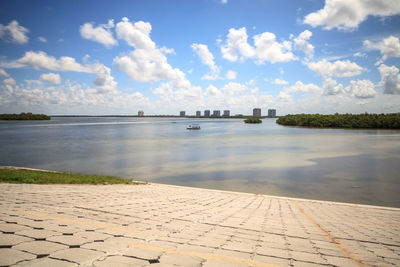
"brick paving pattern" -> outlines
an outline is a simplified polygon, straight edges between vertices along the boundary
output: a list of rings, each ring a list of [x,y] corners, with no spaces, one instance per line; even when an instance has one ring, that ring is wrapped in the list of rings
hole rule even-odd
[[[286,198],[155,184],[141,185],[54,185],[0,184],[0,266],[212,266],[400,266],[400,209]]]

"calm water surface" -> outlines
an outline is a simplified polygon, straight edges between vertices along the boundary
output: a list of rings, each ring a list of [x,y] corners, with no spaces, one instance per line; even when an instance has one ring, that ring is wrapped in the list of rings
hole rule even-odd
[[[77,172],[107,174],[161,183],[295,197],[400,207],[400,131],[392,130],[364,130],[312,129],[280,126],[275,123],[275,119],[264,119],[261,125],[249,125],[238,119],[130,118],[54,118],[50,121],[42,122],[0,122],[0,165],[9,165]],[[201,131],[187,131],[186,126],[191,123],[200,123]]]

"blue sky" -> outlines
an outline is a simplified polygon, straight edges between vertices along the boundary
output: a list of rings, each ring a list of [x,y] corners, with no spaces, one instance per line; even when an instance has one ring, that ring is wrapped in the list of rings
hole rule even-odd
[[[276,108],[279,116],[290,113],[387,113],[400,111],[400,2],[388,0],[366,1],[362,0],[290,1],[242,1],[238,0],[159,1],[0,1],[0,113],[35,112],[50,114],[137,114],[137,110],[144,110],[146,114],[178,114],[180,110],[186,110],[187,114],[194,114],[196,110],[230,109],[232,114],[250,114],[253,107],[260,107],[265,115],[268,108]]]

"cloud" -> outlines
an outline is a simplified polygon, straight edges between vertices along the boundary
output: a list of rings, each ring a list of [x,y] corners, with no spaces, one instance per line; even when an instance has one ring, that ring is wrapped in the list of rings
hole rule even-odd
[[[350,85],[345,88],[346,92],[347,92],[352,96],[356,98],[362,99],[373,98],[375,97],[377,93],[374,89],[374,84],[369,80],[355,80],[357,81],[352,80],[351,82],[350,80]]]
[[[312,26],[312,27],[323,26],[325,30],[329,30],[335,28],[348,31],[355,30],[361,22],[367,19],[369,15],[383,17],[400,14],[400,3],[395,0],[378,1],[374,0],[355,0],[351,1],[345,0],[326,0],[324,8],[309,14],[304,18],[303,22]]]
[[[48,87],[44,87],[42,83],[25,82],[25,84],[21,84],[11,83],[0,85],[0,99],[1,107],[5,110],[24,110],[28,109],[34,111],[42,112],[47,109],[53,113],[70,114],[101,114],[105,111],[115,110],[115,107],[118,107],[120,111],[129,110],[132,112],[132,109],[138,110],[149,106],[149,99],[145,97],[139,92],[125,93],[117,91],[112,95],[98,94],[96,89],[86,88],[75,82],[66,81],[64,84]]]
[[[381,77],[381,81],[380,84],[383,88],[383,93],[386,94],[392,94],[399,95],[400,93],[400,80],[399,69],[395,66],[388,66],[384,64],[381,64],[378,69],[380,73]]]
[[[341,94],[345,91],[343,91],[343,86],[342,84],[338,84],[337,81],[332,79],[328,77],[329,78],[324,77],[326,78],[323,78],[323,85],[322,87],[323,91],[323,95],[328,96],[336,95]]]
[[[11,85],[16,85],[16,83],[15,79],[14,79],[11,77],[4,79],[3,82],[5,85],[9,85],[13,86]]]
[[[389,57],[400,57],[400,39],[394,36],[389,36],[391,37],[386,38],[381,41],[377,42],[373,42],[369,40],[365,40],[363,43],[364,47],[368,50],[378,50],[382,54],[382,58],[375,64],[378,65],[382,63]]]
[[[210,96],[219,97],[223,95],[223,94],[219,89],[212,85],[209,85],[206,90],[206,93],[204,93],[208,96]]]
[[[38,40],[43,43],[47,43],[47,39],[44,37],[40,36],[39,38],[38,36]]]
[[[59,74],[51,73],[47,73],[49,74],[41,74],[40,76],[40,80],[48,83],[55,84],[60,84],[61,82],[61,78]]]
[[[26,35],[29,31],[28,29],[24,27],[19,25],[18,21],[14,20],[13,20],[6,26],[0,24],[0,38],[6,41],[8,41],[19,44],[23,44],[27,43],[29,39],[27,35]]]
[[[0,68],[0,77],[8,77],[9,75],[4,69]]]
[[[248,89],[247,86],[239,83],[234,82],[230,82],[226,84],[222,89],[223,92],[229,95],[241,94],[247,90]]]
[[[239,57],[243,60],[246,58],[250,58],[255,56],[255,50],[252,46],[248,44],[247,40],[248,36],[247,35],[246,29],[247,28],[243,27],[239,29],[230,28],[225,45],[222,45],[221,48],[222,57],[230,61],[237,61]]]
[[[226,79],[231,80],[235,80],[237,76],[237,72],[230,70],[228,70],[226,74]]]
[[[312,83],[306,84],[300,81],[297,81],[295,84],[285,89],[284,91],[292,93],[303,93],[316,92],[320,92],[322,91],[320,87]]]
[[[358,75],[364,70],[362,67],[355,63],[348,60],[343,60],[345,61],[338,60],[334,62],[330,62],[325,59],[321,61],[315,62],[311,62],[307,64],[308,68],[322,76],[327,77],[350,77]]]
[[[201,79],[206,80],[214,80],[219,78],[218,76],[220,71],[218,66],[216,65],[214,61],[214,57],[207,47],[207,45],[195,43],[191,45],[191,47],[195,53],[199,56],[203,64],[207,65],[210,69],[210,73],[207,74]]]
[[[291,42],[287,41],[283,41],[282,43],[277,42],[275,34],[267,32],[253,36],[254,43],[254,47],[247,42],[248,35],[245,27],[238,29],[230,28],[226,41],[221,47],[222,57],[233,62],[239,59],[243,61],[248,58],[252,58],[255,59],[257,64],[262,64],[267,61],[272,63],[281,62],[286,62],[297,59],[291,51]]]
[[[353,54],[354,57],[358,57],[365,58],[368,56],[364,53],[361,52],[357,52]]]
[[[221,0],[222,5],[223,4],[227,4],[228,2],[228,0]]]
[[[314,53],[314,46],[309,43],[308,41],[311,37],[312,36],[312,32],[308,30],[306,30],[301,33],[300,33],[298,37],[294,38],[294,41],[297,48],[298,48],[306,54],[307,56],[312,57]]]
[[[286,85],[289,83],[287,81],[279,78],[277,78],[274,80],[274,84],[281,85]]]
[[[34,67],[36,70],[41,68],[54,71],[71,72],[79,72],[95,74],[96,78],[93,84],[97,85],[97,93],[111,93],[115,92],[117,84],[114,79],[111,75],[111,70],[107,67],[102,64],[98,63],[92,64],[87,64],[83,65],[78,63],[74,58],[70,57],[60,57],[60,59],[57,59],[51,56],[48,56],[45,52],[41,51],[37,52],[31,51],[27,51],[23,57],[17,60],[18,63],[25,65]]]
[[[264,63],[266,60],[272,63],[281,62],[287,62],[296,59],[294,55],[291,51],[291,42],[285,41],[282,43],[277,42],[275,34],[268,32],[264,32],[264,33],[254,36],[254,41],[256,48],[256,56],[259,63]]]
[[[118,43],[114,38],[112,32],[109,30],[114,27],[114,23],[113,20],[109,20],[107,24],[101,24],[95,28],[93,23],[87,23],[83,24],[80,28],[80,33],[82,37],[82,38],[94,41],[102,44],[106,47],[109,48],[113,46],[118,44]]]
[[[167,62],[167,58],[164,53],[172,51],[165,48],[159,49],[149,36],[152,28],[150,23],[140,21],[132,24],[127,18],[123,18],[116,26],[117,38],[126,41],[128,45],[132,46],[136,49],[127,55],[121,55],[114,58],[114,63],[117,65],[118,69],[125,71],[129,78],[136,81],[145,82],[154,82],[164,80],[178,79],[184,75],[182,71],[176,68],[174,68]]]

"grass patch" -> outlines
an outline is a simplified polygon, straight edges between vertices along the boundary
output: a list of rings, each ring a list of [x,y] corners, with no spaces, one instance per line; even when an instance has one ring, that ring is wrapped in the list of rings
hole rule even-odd
[[[14,169],[4,168],[0,170],[0,183],[17,183],[40,184],[142,184],[141,182],[137,182],[130,180],[125,179],[118,177],[102,175],[96,175],[75,173],[55,172],[38,171],[21,169]]]

